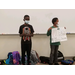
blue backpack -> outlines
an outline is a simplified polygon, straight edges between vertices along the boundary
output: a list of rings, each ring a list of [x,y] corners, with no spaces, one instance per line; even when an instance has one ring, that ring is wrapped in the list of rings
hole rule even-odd
[[[9,52],[8,55],[8,59],[7,57],[6,64],[8,65],[12,65],[13,63],[13,57],[12,52]]]
[[[62,59],[61,64],[66,65],[71,65],[75,62],[74,61],[70,60],[63,60]]]

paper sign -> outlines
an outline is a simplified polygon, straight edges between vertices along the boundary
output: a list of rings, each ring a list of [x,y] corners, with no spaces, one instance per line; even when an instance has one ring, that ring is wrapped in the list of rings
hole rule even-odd
[[[66,30],[64,27],[60,27],[58,28],[52,28],[51,39],[52,37],[52,43],[56,42],[67,41]]]

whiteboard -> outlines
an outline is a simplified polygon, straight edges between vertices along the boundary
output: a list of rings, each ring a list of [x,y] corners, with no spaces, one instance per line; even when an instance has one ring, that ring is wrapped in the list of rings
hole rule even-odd
[[[0,9],[0,34],[3,34],[1,33],[6,34],[18,34],[19,29],[20,25],[22,25],[24,23],[23,20],[24,15],[28,14],[30,17],[30,23],[33,27],[35,31],[35,34],[46,34],[49,27],[50,27],[54,24],[52,24],[52,20],[54,17],[58,17],[59,21],[59,26],[61,27],[65,26],[63,27],[67,27],[66,28],[67,33],[75,33],[75,9]]]

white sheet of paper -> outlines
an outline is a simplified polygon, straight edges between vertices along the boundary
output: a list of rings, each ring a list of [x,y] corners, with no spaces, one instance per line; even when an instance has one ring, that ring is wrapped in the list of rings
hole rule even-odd
[[[57,28],[53,28],[52,31],[51,35],[52,41],[52,43],[56,42],[67,41],[66,30],[64,27],[61,27]]]

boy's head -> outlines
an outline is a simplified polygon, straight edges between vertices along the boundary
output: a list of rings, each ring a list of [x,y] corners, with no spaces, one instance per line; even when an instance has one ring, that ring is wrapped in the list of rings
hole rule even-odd
[[[29,15],[25,15],[23,20],[27,25],[29,23],[30,19]]]
[[[57,17],[53,18],[52,21],[53,25],[58,25],[59,20],[58,19]]]

